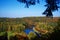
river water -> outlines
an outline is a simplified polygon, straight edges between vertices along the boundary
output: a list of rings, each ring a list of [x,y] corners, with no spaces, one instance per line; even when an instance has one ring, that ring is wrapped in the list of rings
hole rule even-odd
[[[23,31],[28,35],[30,32],[34,32],[40,39],[41,35],[33,30],[34,27],[31,29],[28,28]]]

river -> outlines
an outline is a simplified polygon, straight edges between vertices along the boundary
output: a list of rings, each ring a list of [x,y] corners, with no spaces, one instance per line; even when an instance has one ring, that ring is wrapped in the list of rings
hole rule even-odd
[[[34,32],[40,39],[41,35],[33,30],[34,27],[31,28],[33,29],[27,28],[23,31],[28,35],[30,32]]]

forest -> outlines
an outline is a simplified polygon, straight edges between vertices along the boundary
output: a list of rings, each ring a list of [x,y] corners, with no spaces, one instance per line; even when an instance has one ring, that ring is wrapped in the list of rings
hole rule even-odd
[[[43,1],[42,0],[4,0],[3,1],[1,0],[0,4],[1,4],[1,8],[0,8],[0,40],[60,40],[60,14],[59,13],[60,13],[59,7],[60,8],[60,0],[43,0]],[[32,7],[32,9],[29,10],[30,6],[34,5],[33,6],[36,5],[36,7],[35,8]],[[43,17],[43,16],[40,16],[41,14],[40,13],[41,11],[44,11],[41,13],[46,16]],[[25,13],[32,13],[33,15],[30,15]],[[38,7],[38,5],[35,4],[39,4],[40,7]],[[25,5],[25,8],[22,8]],[[39,8],[42,7],[43,4],[43,8]],[[33,15],[36,15],[36,17],[34,16]],[[56,13],[54,13],[55,11]],[[29,18],[28,16],[30,16]],[[31,16],[33,16],[32,18]],[[41,9],[41,10],[38,10]],[[20,17],[20,18],[17,18]],[[25,4],[23,5],[23,4]],[[35,8],[37,8],[35,9]],[[59,11],[57,12],[57,11]],[[57,14],[59,14],[57,15]],[[42,4],[41,4],[42,3]],[[21,5],[22,5],[22,6]],[[21,7],[20,6],[21,6]],[[45,7],[45,8],[44,7]],[[46,8],[46,9],[45,9]],[[25,9],[26,9],[26,10]],[[34,10],[33,9],[34,9]],[[37,10],[36,10],[37,9]],[[43,10],[42,10],[43,9]],[[45,9],[45,10],[44,9]],[[2,12],[1,12],[2,11]],[[37,12],[37,13],[36,12]],[[34,13],[34,14],[33,13]],[[36,14],[35,14],[36,13]],[[38,13],[39,13],[39,14]],[[38,15],[37,15],[38,14]],[[39,17],[38,17],[39,16]]]
[[[60,40],[60,17],[52,17],[54,18],[46,17],[26,17],[22,18],[0,18],[0,40]]]

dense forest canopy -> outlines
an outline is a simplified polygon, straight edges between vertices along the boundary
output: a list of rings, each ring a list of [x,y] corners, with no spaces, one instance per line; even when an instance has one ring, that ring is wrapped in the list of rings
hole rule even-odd
[[[0,18],[0,40],[54,40],[55,39],[56,40],[60,39],[60,17],[53,17],[53,19],[44,17],[26,17],[24,18]],[[25,30],[28,29],[27,31],[28,33],[29,29],[32,30],[32,26],[34,26],[33,31],[30,31],[29,34],[26,34]],[[38,37],[38,33],[37,35],[38,32],[40,36],[41,34],[41,37]],[[7,39],[7,38],[8,38],[9,39]],[[18,39],[15,39],[16,38]],[[28,39],[26,39],[26,38],[27,38]]]

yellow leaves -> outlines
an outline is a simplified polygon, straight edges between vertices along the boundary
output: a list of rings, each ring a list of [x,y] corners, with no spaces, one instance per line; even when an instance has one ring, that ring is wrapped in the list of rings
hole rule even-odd
[[[29,40],[30,39],[35,37],[37,35],[33,32],[30,32],[28,35]]]
[[[36,30],[42,33],[49,33],[47,32],[52,33],[53,32],[55,27],[56,23],[50,22],[49,23],[45,22],[38,22],[38,23],[35,28]]]
[[[41,29],[38,27],[36,27],[34,28],[37,33],[41,33],[44,34],[48,33],[48,30]]]
[[[14,34],[19,35],[26,37],[27,37],[27,34],[26,33],[22,31],[23,32],[17,33],[17,32]]]

